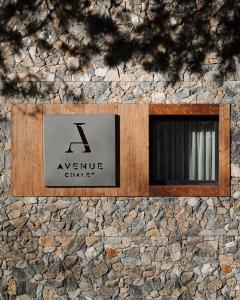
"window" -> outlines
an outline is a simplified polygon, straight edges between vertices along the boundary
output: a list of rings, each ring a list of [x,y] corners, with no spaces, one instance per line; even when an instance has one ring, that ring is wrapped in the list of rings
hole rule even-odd
[[[230,187],[229,160],[229,105],[152,105],[149,112],[150,116],[149,123],[149,164],[150,186],[150,194],[157,195],[170,195],[183,196],[187,195],[198,196],[224,195],[229,194]]]
[[[154,116],[150,118],[150,155],[151,159],[150,172],[150,182],[153,184],[192,184],[197,183],[201,184],[208,183],[216,183],[218,175],[218,117],[164,116]]]

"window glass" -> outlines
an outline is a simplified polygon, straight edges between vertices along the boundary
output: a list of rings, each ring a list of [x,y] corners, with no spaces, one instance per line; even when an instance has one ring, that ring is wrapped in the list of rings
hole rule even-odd
[[[203,117],[181,116],[150,116],[150,184],[197,184],[216,183],[218,179],[218,117]]]

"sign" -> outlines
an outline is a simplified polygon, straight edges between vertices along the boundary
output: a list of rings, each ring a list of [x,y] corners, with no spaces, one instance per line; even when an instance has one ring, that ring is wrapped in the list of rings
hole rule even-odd
[[[116,126],[116,115],[110,114],[86,114],[84,115],[45,115],[44,120],[44,155],[45,177],[45,186],[50,187],[66,187],[89,186],[93,187],[106,186],[116,186],[117,179],[116,176],[116,141],[117,137]]]

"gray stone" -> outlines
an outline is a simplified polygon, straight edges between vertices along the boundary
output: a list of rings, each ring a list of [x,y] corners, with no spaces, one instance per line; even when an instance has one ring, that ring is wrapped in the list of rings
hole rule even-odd
[[[60,281],[53,279],[48,279],[47,282],[47,284],[49,287],[58,288],[63,286],[63,283]]]
[[[146,222],[140,219],[137,218],[133,221],[132,226],[132,230],[133,234],[139,234],[139,233],[144,231],[145,223]]]
[[[141,288],[143,292],[144,296],[146,296],[150,294],[153,288],[152,286],[152,282],[150,281],[146,281]]]
[[[125,257],[121,259],[122,264],[128,266],[132,266],[136,265],[137,260],[135,259],[137,258]]]
[[[79,59],[78,57],[69,57],[66,62],[66,64],[67,68],[71,71],[77,70],[79,67],[80,66]]]
[[[25,294],[18,296],[18,299],[21,300],[29,300],[33,299],[31,298],[26,294]]]
[[[239,164],[231,164],[231,175],[234,177],[240,177],[240,168]]]
[[[184,98],[189,97],[190,93],[188,89],[183,89],[185,90],[177,91],[178,95],[178,97],[182,98],[180,99]]]
[[[143,291],[141,287],[139,286],[130,285],[129,288],[129,293],[133,298],[134,299],[142,299],[143,295]]]
[[[74,266],[76,262],[78,257],[76,256],[78,255],[70,255],[72,256],[67,256],[64,261],[67,269],[69,269]]]
[[[91,261],[92,260],[100,254],[98,253],[100,252],[96,251],[95,247],[90,247],[86,249],[85,255],[88,261]]]
[[[52,263],[49,265],[49,269],[55,278],[56,276],[57,278],[57,275],[61,272],[65,271],[64,265],[63,262],[57,262],[59,261]]]
[[[102,285],[99,289],[99,292],[100,298],[95,298],[94,296],[94,299],[98,300],[98,299],[100,300],[101,298],[104,299],[118,299],[117,295],[119,294],[119,288],[117,287],[111,287]]]
[[[240,273],[236,273],[235,276],[236,280],[239,281],[240,281]]]
[[[102,201],[102,206],[103,210],[107,212],[110,216],[114,211],[116,211],[118,207],[117,206],[113,201],[111,198],[108,198],[106,201]]]
[[[43,293],[43,285],[41,284],[39,284],[37,288],[36,299],[39,300],[43,299],[42,295]]]
[[[34,276],[35,272],[34,268],[30,265],[26,267],[28,268],[25,269],[25,273],[27,278],[32,278]]]
[[[230,287],[227,285],[225,285],[221,290],[222,295],[228,299],[229,299],[230,291]]]
[[[76,297],[78,297],[81,291],[79,290],[81,289],[78,289],[73,292],[70,292],[69,290],[68,294],[71,300],[72,299],[79,299]],[[69,298],[65,299],[67,300]]]
[[[42,260],[39,259],[34,263],[33,267],[35,271],[35,272],[40,274],[40,273],[44,272],[45,268],[44,264]]]
[[[45,211],[49,211],[54,213],[57,212],[58,209],[57,208],[54,204],[50,203],[52,204],[48,204],[44,205],[43,210]]]
[[[161,282],[161,279],[157,277],[158,278],[149,279],[148,282],[150,286],[151,284],[151,289],[153,290],[157,290],[156,291],[161,289],[163,286],[163,282]]]
[[[108,70],[105,68],[98,68],[95,70],[95,74],[96,76],[105,77],[105,75],[106,75]]]
[[[164,210],[160,210],[156,217],[155,218],[156,222],[160,222],[163,218],[165,214],[165,211]]]
[[[33,298],[37,297],[36,296],[37,290],[37,285],[36,283],[28,282],[27,281],[26,291],[27,295]]]
[[[187,291],[189,292],[186,292],[179,297],[180,300],[192,300],[193,299],[192,296],[191,292]]]
[[[108,95],[107,94],[104,94],[100,95],[97,99],[97,103],[101,104],[102,103],[108,103]]]
[[[135,26],[138,25],[139,21],[139,17],[135,14],[132,14],[131,17],[132,24]]]
[[[20,280],[21,281],[17,281],[17,293],[18,295],[22,295],[26,293],[26,281]]]
[[[62,288],[58,288],[56,291],[58,296],[64,296],[66,291],[66,290],[63,286]]]
[[[101,263],[99,264],[93,268],[93,270],[94,274],[98,276],[102,276],[106,274],[108,271],[108,267],[105,263]]]
[[[239,109],[235,109],[233,105],[232,107],[231,117],[235,122],[236,120],[236,122],[240,120],[240,113]]]
[[[231,130],[231,136],[232,142],[236,142],[234,143],[238,142],[240,133],[240,130],[237,128],[235,128]]]
[[[147,91],[151,88],[152,83],[150,82],[142,81],[144,82],[140,82],[139,85],[139,86],[142,90]]]
[[[74,290],[78,289],[79,286],[76,278],[74,274],[70,274],[64,281],[63,284],[66,288],[67,289],[71,291],[76,291]]]
[[[15,228],[20,229],[27,223],[28,219],[26,216],[21,216],[23,217],[20,217],[10,220],[10,222]]]
[[[233,194],[233,198],[236,199],[240,199],[240,191],[235,191]]]
[[[180,277],[180,280],[182,285],[186,285],[192,280],[193,276],[193,272],[183,272]]]
[[[74,254],[76,253],[76,252],[82,248],[85,243],[85,238],[83,237],[78,237],[74,239],[73,240],[69,245],[67,248],[66,253],[71,254],[69,255]]]
[[[170,279],[166,282],[164,289],[170,292],[171,292],[176,289],[180,287],[181,285],[180,286],[180,281],[178,277],[174,277]]]
[[[140,251],[139,247],[133,247],[129,248],[125,250],[124,249],[123,255],[126,257],[137,257],[139,255]]]
[[[238,223],[239,225],[238,220],[234,220],[228,224],[228,228],[231,229],[237,229],[238,227]],[[235,214],[233,211],[233,216],[235,216]],[[230,208],[230,212],[231,214],[231,210]]]
[[[208,285],[208,289],[210,293],[213,293],[217,291],[222,287],[222,283],[220,279],[219,278],[215,278],[215,279],[211,281]]]
[[[91,290],[92,286],[92,282],[91,281],[89,277],[88,279],[89,271],[86,277],[82,276],[81,277],[79,281],[79,285],[81,290],[83,291],[87,291]]]
[[[24,271],[24,270],[21,269],[16,267],[13,267],[12,269],[13,277],[14,277],[18,280],[24,280],[26,279],[26,275]]]
[[[234,241],[230,242],[226,244],[225,243],[225,248],[228,253],[235,253],[238,249],[238,243]]]
[[[54,252],[54,249],[55,251],[56,247],[44,247],[43,252],[46,253],[50,253]]]
[[[217,219],[212,219],[214,220],[209,220],[207,224],[206,229],[215,230],[219,228],[220,227],[219,220]]]
[[[234,91],[227,87],[225,91],[226,91],[226,94],[230,97],[232,97],[236,95],[237,93],[238,92]]]

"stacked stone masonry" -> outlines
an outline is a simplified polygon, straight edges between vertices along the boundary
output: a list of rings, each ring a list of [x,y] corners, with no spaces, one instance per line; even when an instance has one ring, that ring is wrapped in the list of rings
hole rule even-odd
[[[82,63],[83,49],[89,42],[89,28],[77,20],[66,21],[67,31],[63,31],[58,18],[54,13],[51,23],[35,35],[24,36],[18,50],[7,41],[0,42],[1,50],[6,66],[0,80],[0,288],[0,299],[39,300],[61,299],[98,300],[112,299],[205,300],[240,300],[240,67],[236,58],[236,71],[223,74],[221,60],[215,51],[205,52],[201,72],[194,74],[184,63],[177,71],[177,78],[170,72],[146,68],[142,60],[151,61],[153,57],[140,51],[125,59],[119,59],[116,65],[111,64],[110,47],[113,33],[92,34],[97,50],[86,63]],[[96,197],[88,198],[70,197],[12,197],[10,184],[11,154],[11,106],[15,103],[193,103],[231,103],[231,197],[132,198]],[[138,35],[137,27],[144,23],[146,16],[150,18],[152,10],[157,5],[155,1],[124,1],[91,1],[91,6],[87,8],[92,14],[110,17],[122,35],[125,29],[139,40],[147,37]],[[181,22],[182,12],[176,1],[165,1],[164,12],[171,12],[166,30]],[[46,0],[40,6],[39,19],[44,18]],[[169,70],[177,66],[176,56],[172,56]],[[180,59],[188,61],[187,52],[179,52]],[[37,43],[43,39],[50,47],[42,47]],[[158,45],[161,53],[168,51],[164,45]],[[80,45],[79,52],[71,51],[75,44]],[[71,10],[71,1],[66,1],[66,10]],[[217,24],[213,20],[211,30],[215,33]],[[62,48],[67,42],[70,49]],[[23,23],[19,30],[26,30]],[[222,1],[211,1],[218,4]]]

